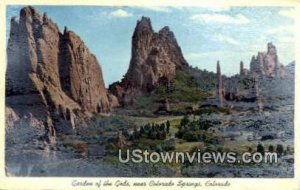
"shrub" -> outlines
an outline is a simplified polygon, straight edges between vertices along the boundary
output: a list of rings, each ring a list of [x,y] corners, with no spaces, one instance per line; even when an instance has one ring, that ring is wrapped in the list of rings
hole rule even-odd
[[[170,131],[170,124],[169,120],[167,120],[166,125],[166,131],[168,135]]]
[[[193,131],[189,131],[185,133],[182,137],[183,139],[190,142],[196,141],[200,140],[198,138],[198,133]]]
[[[273,145],[269,145],[268,151],[270,152],[274,152],[274,148]]]
[[[257,152],[259,152],[264,155],[264,147],[259,143],[257,146]]]
[[[279,157],[280,156],[283,154],[284,150],[283,145],[279,144],[277,144],[276,151]]]
[[[182,119],[180,123],[181,126],[186,126],[188,124],[189,120],[188,115],[185,115]]]

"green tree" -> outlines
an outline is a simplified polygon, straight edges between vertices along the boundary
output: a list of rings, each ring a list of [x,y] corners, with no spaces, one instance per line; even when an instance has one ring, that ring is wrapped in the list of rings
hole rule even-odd
[[[149,123],[144,126],[145,131],[149,131],[151,128],[150,124]]]
[[[138,139],[139,137],[139,133],[136,126],[134,126],[133,137],[133,139]]]
[[[156,134],[156,139],[162,140],[163,139],[162,136],[162,132],[160,131],[159,130]]]
[[[162,134],[162,140],[166,139],[167,135],[166,131],[163,131]]]
[[[162,123],[160,126],[160,131],[165,131],[166,129],[165,123]]]
[[[157,138],[157,134],[159,134],[155,131],[151,131],[150,135],[150,139],[155,140]]]
[[[179,126],[179,130],[175,133],[175,136],[178,138],[182,138],[184,131],[182,126]]]
[[[197,141],[198,141],[198,136],[196,132],[192,131],[187,131],[189,132],[184,133],[182,137],[183,139],[190,142]]]
[[[166,131],[168,135],[170,131],[170,124],[169,120],[167,120],[166,125]]]
[[[284,150],[283,145],[279,144],[277,144],[276,151],[279,157],[280,156],[283,154]]]
[[[260,154],[264,155],[264,147],[259,143],[257,146],[257,152],[262,153]]]
[[[182,119],[180,123],[181,126],[186,126],[188,124],[189,120],[188,115],[185,115]]]
[[[145,134],[145,130],[143,126],[141,126],[140,129],[139,134],[140,132],[140,136],[143,136]]]

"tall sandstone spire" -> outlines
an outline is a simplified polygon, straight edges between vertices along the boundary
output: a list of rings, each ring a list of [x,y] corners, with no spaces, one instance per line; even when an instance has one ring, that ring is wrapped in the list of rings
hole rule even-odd
[[[244,75],[244,64],[242,60],[240,63],[240,75]]]
[[[15,18],[11,18],[11,28],[8,42],[7,51],[6,92],[6,105],[12,108],[22,115],[31,114],[35,117],[47,123],[47,127],[56,126],[56,129],[68,126],[74,127],[76,122],[76,114],[79,110],[85,113],[100,113],[105,114],[109,112],[110,108],[106,90],[104,86],[101,69],[94,55],[90,53],[88,49],[79,37],[75,33],[65,30],[63,34],[59,30],[58,26],[48,18],[46,14],[42,15],[32,7],[21,8],[19,21]]]
[[[137,23],[132,38],[132,47],[130,64],[127,72],[121,82],[118,82],[111,85],[109,89],[119,100],[122,105],[130,104],[134,96],[138,94],[151,91],[158,85],[162,83],[168,83],[175,79],[176,73],[176,69],[181,69],[188,65],[182,54],[181,48],[180,48],[172,31],[167,26],[162,28],[158,33],[153,31],[150,19],[146,17],[142,17]]]
[[[222,108],[224,99],[225,92],[223,83],[223,79],[222,78],[220,64],[218,60],[217,63],[217,78],[216,93],[216,98],[217,98],[219,102],[219,106],[221,106]]]
[[[260,94],[261,89],[260,89],[259,85],[259,81],[257,77],[253,76],[255,77],[252,77],[252,84],[249,90],[249,94],[248,96],[250,100],[251,98],[251,101],[256,103],[257,109],[260,113],[263,111],[263,107],[262,98]]]

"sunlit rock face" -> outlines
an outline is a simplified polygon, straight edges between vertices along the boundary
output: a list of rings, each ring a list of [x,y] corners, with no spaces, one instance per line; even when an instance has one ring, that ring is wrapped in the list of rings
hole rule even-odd
[[[163,28],[158,32],[154,32],[152,28],[150,19],[146,17],[143,17],[138,21],[132,37],[132,53],[129,68],[122,81],[112,84],[109,89],[119,100],[123,104],[130,104],[134,96],[143,92],[150,92],[158,85],[162,83],[170,83],[176,77],[176,69],[181,69],[188,65],[182,54],[181,49],[177,43],[176,39],[173,32],[167,26]]]
[[[7,50],[6,94],[6,104],[20,117],[32,115],[31,116],[41,121],[53,136],[57,130],[64,130],[64,128],[74,128],[81,116],[97,113],[106,114],[110,113],[110,108],[107,91],[105,88],[101,69],[97,60],[90,52],[81,39],[73,32],[66,30],[62,34],[59,30],[58,26],[45,14],[42,15],[31,6],[21,9],[19,19],[11,18],[11,27]]]

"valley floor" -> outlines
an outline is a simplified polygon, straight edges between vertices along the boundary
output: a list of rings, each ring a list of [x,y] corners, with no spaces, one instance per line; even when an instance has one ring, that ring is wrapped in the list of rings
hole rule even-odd
[[[105,118],[99,116],[90,121],[89,127],[75,133],[67,135],[60,135],[46,143],[38,132],[34,132],[32,128],[20,124],[9,130],[6,135],[6,171],[8,176],[81,176],[156,177],[294,177],[294,171],[293,157],[294,147],[293,122],[293,106],[288,105],[277,107],[271,110],[265,110],[261,113],[248,109],[240,110],[237,105],[228,113],[214,113],[198,115],[165,116],[149,117],[117,115]],[[277,145],[283,145],[284,151],[277,164],[228,164],[224,164],[172,163],[142,163],[138,164],[131,162],[124,164],[119,162],[116,141],[117,131],[124,130],[130,131],[128,136],[124,135],[127,143],[127,148],[133,149],[138,148],[153,151],[159,151],[190,152],[198,149],[206,151],[234,151],[238,153],[249,151],[256,151],[258,144],[262,144],[266,152],[272,146],[275,151]],[[179,138],[177,134],[182,121],[184,117],[188,118],[188,122],[199,121],[204,119],[209,121],[218,120],[220,124],[215,125],[202,133],[211,134],[215,138],[219,139],[219,142]],[[146,136],[132,139],[131,135],[135,132],[133,126],[138,126],[138,131],[143,126],[150,124],[160,125],[168,121],[170,125],[169,131],[164,139],[150,139]],[[171,142],[171,149],[164,149]],[[16,129],[22,126],[22,131]]]

